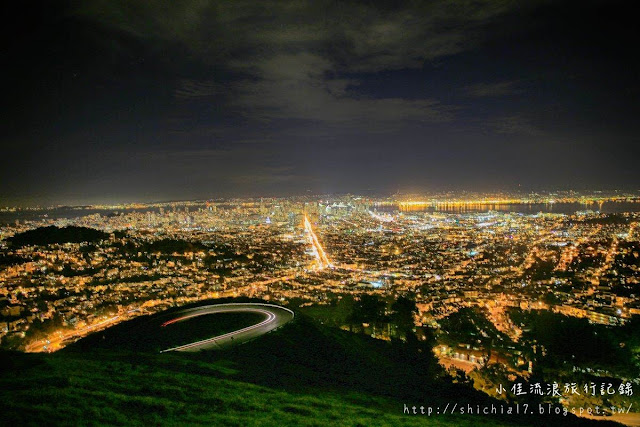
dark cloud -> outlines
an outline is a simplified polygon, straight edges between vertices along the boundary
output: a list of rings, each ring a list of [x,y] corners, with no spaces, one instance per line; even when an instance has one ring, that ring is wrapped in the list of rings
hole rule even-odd
[[[239,194],[285,194],[303,191],[350,191],[372,188],[489,186],[512,181],[563,185],[567,182],[549,166],[545,180],[505,166],[526,157],[536,164],[564,164],[581,185],[628,186],[640,177],[628,154],[600,174],[589,174],[572,160],[575,151],[557,147],[582,146],[581,164],[598,164],[598,149],[637,154],[638,70],[633,43],[639,33],[625,2],[582,2],[520,1],[268,1],[154,0],[145,2],[68,0],[16,6],[8,15],[17,18],[4,29],[8,43],[4,133],[0,166],[0,200],[99,200],[104,197],[138,199],[199,197]],[[493,155],[478,164],[489,146]]]
[[[496,97],[520,94],[525,92],[517,87],[517,82],[511,81],[502,81],[504,82],[490,83],[480,83],[465,87],[464,91],[468,94],[475,97]]]
[[[530,120],[521,115],[508,115],[510,116],[498,117],[490,120],[486,123],[488,128],[499,134],[520,135],[540,136],[544,136],[544,132],[539,128],[532,124]]]
[[[220,97],[222,84],[233,99],[229,107],[248,116],[265,119],[286,118],[348,123],[366,118],[374,122],[387,121],[395,124],[398,120],[437,121],[450,120],[450,108],[431,98],[408,100],[396,97],[382,98],[358,96],[349,89],[360,84],[358,77],[343,77],[348,73],[371,73],[383,70],[421,68],[426,61],[463,51],[479,43],[482,27],[516,7],[517,2],[482,1],[453,4],[447,1],[415,3],[391,7],[384,3],[346,2],[266,2],[240,1],[227,3],[202,1],[172,2],[159,1],[133,5],[125,1],[81,3],[77,13],[101,24],[140,38],[164,39],[168,43],[179,43],[200,61],[234,76],[242,76],[237,81],[217,82],[207,75],[200,79],[181,79],[175,93],[178,98]]]

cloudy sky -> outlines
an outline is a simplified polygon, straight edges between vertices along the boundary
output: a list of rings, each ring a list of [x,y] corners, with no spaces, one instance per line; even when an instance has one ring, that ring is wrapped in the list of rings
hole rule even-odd
[[[382,193],[451,190],[640,189],[640,151],[638,27],[628,2],[507,0],[343,1],[76,0],[33,2],[5,12],[4,83],[0,168],[0,205],[134,201],[322,193]]]

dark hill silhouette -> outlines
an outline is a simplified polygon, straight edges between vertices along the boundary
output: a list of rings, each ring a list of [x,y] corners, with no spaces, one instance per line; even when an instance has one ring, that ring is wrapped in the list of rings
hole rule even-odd
[[[109,234],[95,229],[84,227],[69,226],[61,228],[53,226],[38,228],[14,235],[6,240],[14,247],[19,247],[33,245],[41,245],[88,242],[89,243],[96,243],[102,240],[109,238]]]

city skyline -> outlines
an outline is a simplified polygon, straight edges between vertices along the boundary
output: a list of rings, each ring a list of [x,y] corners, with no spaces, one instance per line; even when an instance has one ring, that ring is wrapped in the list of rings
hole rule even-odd
[[[512,208],[519,205],[533,207],[538,206],[545,210],[555,203],[570,210],[578,204],[586,207],[599,205],[603,203],[618,202],[634,204],[640,202],[640,190],[598,190],[594,189],[581,191],[573,189],[558,189],[551,191],[525,191],[520,188],[510,191],[475,192],[471,191],[410,192],[385,193],[378,191],[371,191],[359,193],[350,193],[314,194],[309,192],[291,195],[229,196],[208,197],[192,199],[141,200],[116,198],[95,203],[89,202],[65,203],[53,201],[45,204],[28,203],[24,204],[10,204],[0,205],[0,213],[29,212],[42,216],[49,212],[61,211],[62,216],[65,209],[78,210],[102,210],[168,208],[181,205],[199,207],[206,205],[220,203],[268,203],[277,201],[298,200],[314,201],[320,203],[350,198],[361,199],[403,209],[410,208],[467,206],[482,210],[490,210],[501,207]]]
[[[0,135],[0,349],[2,420],[8,425],[298,425],[489,426],[514,425],[577,426],[640,425],[640,120],[640,65],[636,44],[640,34],[633,2],[592,0],[36,0],[5,5],[2,128]]]

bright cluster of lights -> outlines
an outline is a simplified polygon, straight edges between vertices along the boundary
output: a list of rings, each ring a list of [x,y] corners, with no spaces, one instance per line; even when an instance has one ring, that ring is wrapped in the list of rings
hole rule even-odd
[[[319,241],[307,216],[305,214],[304,221],[304,226],[314,250],[314,253],[317,259],[318,269],[331,268],[333,267]]]

